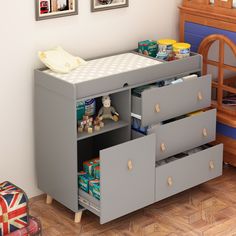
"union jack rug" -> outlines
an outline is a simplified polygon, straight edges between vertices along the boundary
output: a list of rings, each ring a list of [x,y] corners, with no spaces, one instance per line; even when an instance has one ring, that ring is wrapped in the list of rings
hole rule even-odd
[[[19,188],[11,183],[6,181],[7,182],[0,183],[0,236],[3,236],[22,228],[28,226],[28,199],[24,191]]]

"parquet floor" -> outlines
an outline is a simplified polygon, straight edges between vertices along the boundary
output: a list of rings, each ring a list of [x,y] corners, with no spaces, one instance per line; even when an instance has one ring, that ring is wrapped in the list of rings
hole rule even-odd
[[[88,236],[96,235],[101,236],[163,236],[167,235],[172,236],[236,236],[236,168],[228,166],[224,170],[224,175],[218,178],[174,196],[118,219],[104,225],[100,225],[98,217],[87,211],[83,213],[81,224],[75,224],[73,221],[73,213],[60,204],[54,201],[52,205],[45,205],[45,196],[36,197],[30,201],[30,213],[41,220],[43,228],[43,236],[71,236],[75,235]]]

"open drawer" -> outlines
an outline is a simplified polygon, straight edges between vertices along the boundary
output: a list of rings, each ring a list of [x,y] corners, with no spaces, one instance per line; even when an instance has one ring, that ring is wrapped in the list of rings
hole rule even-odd
[[[202,183],[221,175],[222,175],[223,149],[223,144],[218,144],[220,145],[210,147],[206,149],[179,159],[170,162],[156,167],[156,179],[155,200],[158,201],[170,196]]]
[[[132,95],[132,115],[142,120],[142,126],[152,125],[168,119],[172,118],[191,112],[204,108],[209,107],[211,103],[211,75],[206,75],[197,79],[187,80],[181,83],[174,84],[162,87],[158,87],[149,89],[142,92],[141,97],[136,96]]]
[[[100,218],[100,223],[102,224],[134,211],[150,204],[154,203],[155,193],[154,194],[155,184],[155,146],[156,138],[154,134],[152,134],[147,136],[108,148],[100,151],[100,169],[101,173],[100,180],[100,201],[95,199],[88,194],[82,191],[79,191],[79,204],[101,217]]]
[[[156,139],[156,157],[157,161],[164,159],[171,156],[204,144],[209,143],[215,140],[216,132],[216,109],[212,109],[204,112],[198,113],[195,115],[181,119],[162,125],[158,125],[153,127],[148,133],[155,133],[157,138]]]

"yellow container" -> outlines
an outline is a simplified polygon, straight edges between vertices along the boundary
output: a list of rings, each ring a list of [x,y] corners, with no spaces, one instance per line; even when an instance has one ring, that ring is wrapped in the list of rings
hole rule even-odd
[[[158,44],[163,45],[172,45],[176,43],[176,40],[170,39],[160,39],[159,41],[158,39]]]
[[[166,54],[167,58],[165,59],[170,60],[173,58],[173,44],[177,43],[176,42],[176,40],[170,39],[161,39],[157,41],[158,43],[158,53],[157,58],[160,56],[158,55],[162,56],[160,55]],[[159,58],[162,59],[164,58]]]
[[[173,50],[175,55],[175,59],[180,59],[185,57],[189,57],[190,55],[190,51],[191,45],[187,43],[175,43],[173,46]]]

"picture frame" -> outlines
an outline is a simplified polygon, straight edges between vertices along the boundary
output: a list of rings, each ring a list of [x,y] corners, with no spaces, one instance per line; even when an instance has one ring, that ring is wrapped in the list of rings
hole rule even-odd
[[[129,0],[91,0],[91,11],[94,12],[108,10],[120,8],[127,7],[129,6]]]
[[[44,20],[54,18],[67,16],[76,15],[78,14],[78,0],[35,0],[35,11],[36,19],[37,21],[42,20]]]

